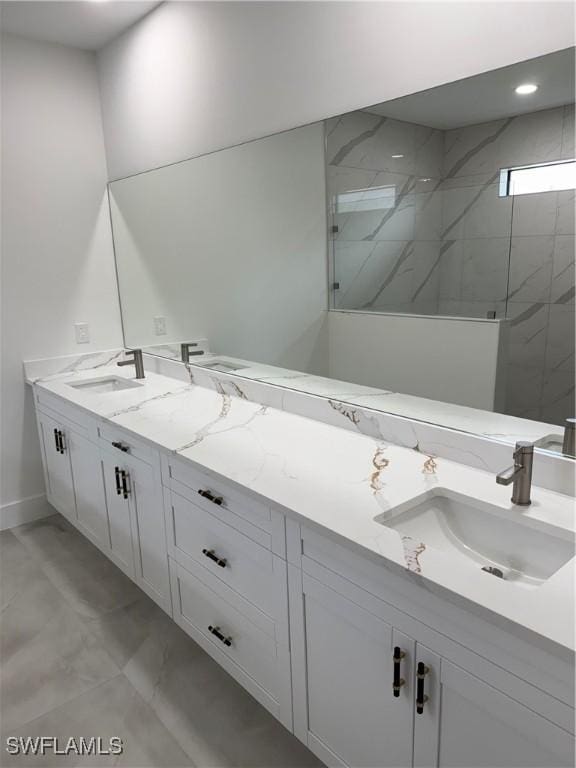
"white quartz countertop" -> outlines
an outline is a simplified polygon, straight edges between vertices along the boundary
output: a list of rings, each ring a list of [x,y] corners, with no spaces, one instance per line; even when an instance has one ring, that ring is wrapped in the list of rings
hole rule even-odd
[[[378,523],[374,517],[391,515],[396,508],[423,494],[473,497],[480,505],[492,505],[492,513],[510,520],[522,518],[525,526],[543,530],[563,540],[573,540],[575,528],[574,499],[534,486],[530,507],[517,507],[510,502],[511,488],[497,485],[493,474],[433,456],[226,394],[148,372],[141,387],[100,394],[70,387],[70,383],[102,376],[133,378],[133,369],[104,365],[94,369],[62,373],[28,381],[102,419],[108,420],[141,438],[240,485],[304,523],[309,522],[328,531],[374,558],[392,562],[433,584],[568,649],[574,650],[574,557],[540,586],[525,586],[491,576],[472,563],[454,562],[448,554]]]

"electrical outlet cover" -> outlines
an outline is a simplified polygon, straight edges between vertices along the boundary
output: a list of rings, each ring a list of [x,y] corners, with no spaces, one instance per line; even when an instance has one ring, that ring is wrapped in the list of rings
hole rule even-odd
[[[76,343],[81,344],[89,343],[90,339],[89,328],[88,323],[84,322],[74,324]]]

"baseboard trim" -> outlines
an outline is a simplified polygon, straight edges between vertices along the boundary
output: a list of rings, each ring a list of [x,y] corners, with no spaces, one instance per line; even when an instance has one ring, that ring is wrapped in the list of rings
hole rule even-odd
[[[0,530],[5,530],[45,517],[55,514],[56,510],[48,503],[45,493],[40,495],[28,497],[21,500],[2,505],[0,508]]]

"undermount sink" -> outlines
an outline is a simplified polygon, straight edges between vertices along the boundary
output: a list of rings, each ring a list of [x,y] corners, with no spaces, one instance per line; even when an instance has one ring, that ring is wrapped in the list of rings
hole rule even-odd
[[[523,587],[537,587],[546,581],[575,555],[574,540],[567,531],[565,537],[554,528],[554,533],[530,527],[521,517],[521,512],[513,509],[507,513],[489,504],[438,488],[433,494],[425,494],[391,512],[379,515],[373,520],[434,549],[444,552],[455,562],[466,563],[488,571],[486,575],[498,576],[507,581]]]
[[[207,369],[223,372],[228,372],[232,371],[241,370],[247,367],[247,366],[222,359],[205,362],[200,362],[197,364]]]
[[[563,434],[549,434],[535,441],[534,446],[558,453],[563,453]]]
[[[115,392],[128,389],[136,388],[142,386],[141,382],[136,381],[120,377],[112,376],[104,376],[98,378],[71,383],[67,385],[73,388],[80,390],[84,390],[100,394]]]

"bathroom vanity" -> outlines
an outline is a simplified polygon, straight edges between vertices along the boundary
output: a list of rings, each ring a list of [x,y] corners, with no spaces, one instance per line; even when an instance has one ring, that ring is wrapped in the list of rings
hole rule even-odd
[[[132,371],[115,366],[125,355],[122,350],[74,364],[27,367],[28,382],[33,388],[49,502],[170,615],[175,622],[328,766],[477,766],[480,754],[483,766],[571,766],[574,759],[574,498],[534,485],[531,506],[519,507],[510,503],[510,489],[496,485],[493,473],[454,460],[265,405],[226,385],[226,373],[214,389],[191,383],[184,365],[178,379],[147,370],[145,380],[134,380]],[[485,567],[499,567],[502,578],[486,571]]]

